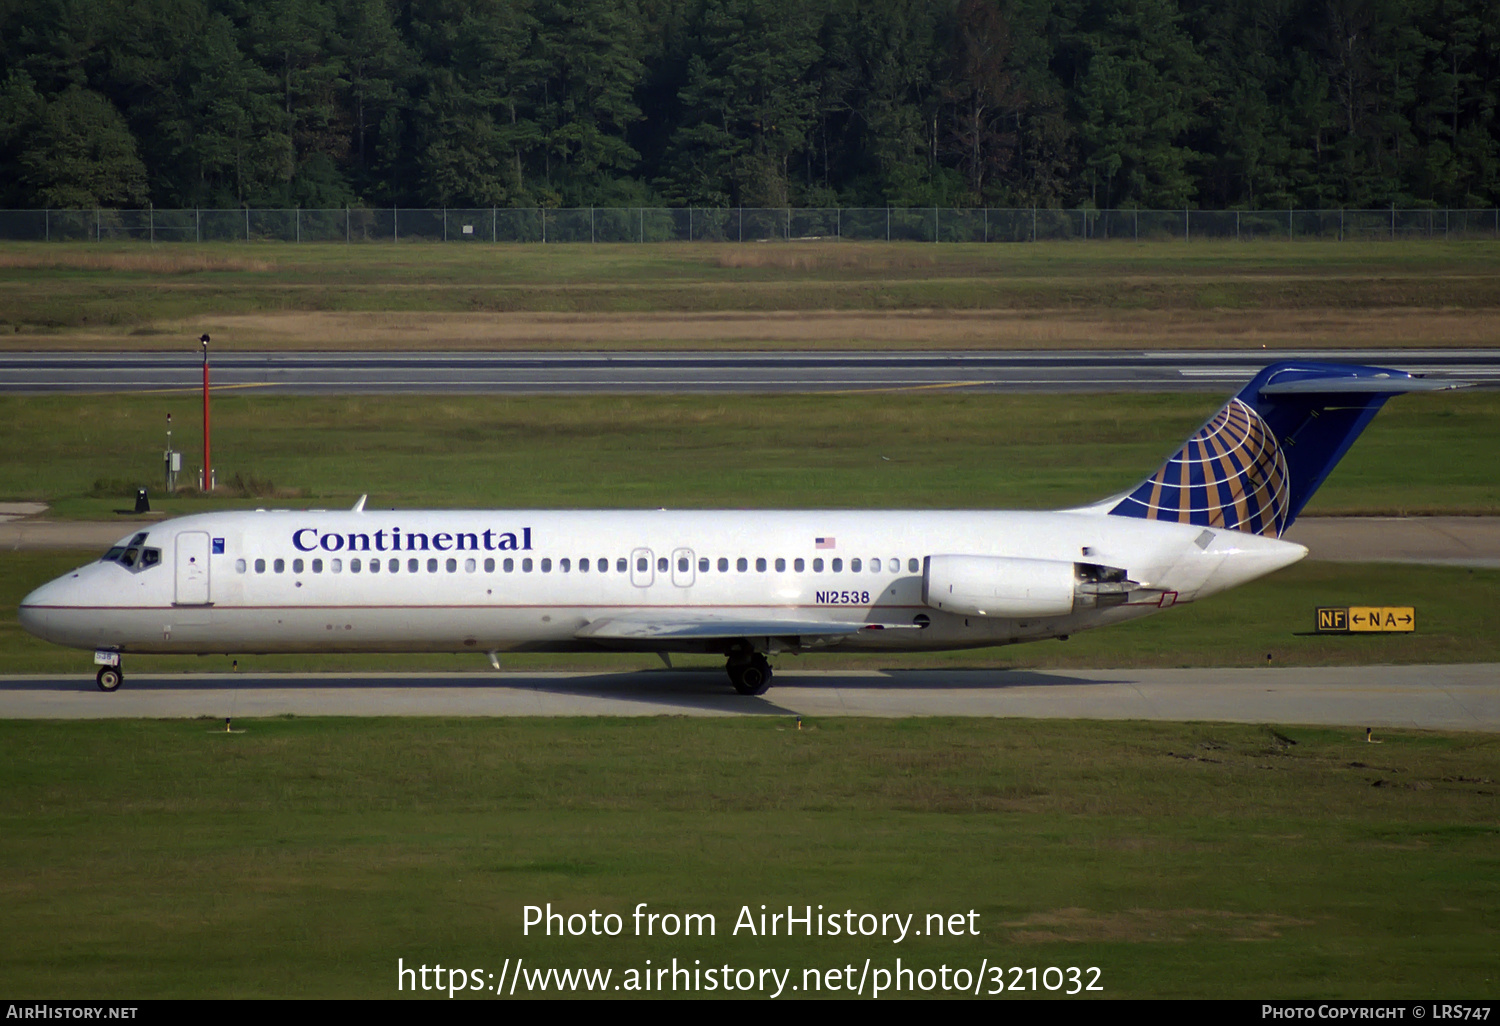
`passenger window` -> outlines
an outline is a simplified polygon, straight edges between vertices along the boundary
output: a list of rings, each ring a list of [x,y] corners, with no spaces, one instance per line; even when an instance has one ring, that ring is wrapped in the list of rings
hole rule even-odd
[[[445,570],[449,573],[453,573],[457,571],[457,566],[458,566],[456,558],[450,557],[445,560]]]
[[[745,572],[748,568],[748,560],[744,557],[739,557],[736,562],[736,569],[740,572]]]
[[[804,559],[799,557],[799,558],[794,559],[793,567],[795,572],[802,573],[805,567]]]
[[[407,564],[407,571],[413,573],[419,572],[420,568],[420,560],[416,558],[409,558]]]
[[[853,558],[850,562],[850,571],[856,573],[860,572],[861,570],[862,563],[860,558]]]
[[[669,561],[667,557],[662,556],[657,558],[657,571],[663,573],[669,572]]]
[[[255,573],[260,574],[266,572],[266,561],[262,558],[257,558],[254,563]]]
[[[870,561],[870,571],[873,573],[879,573],[881,570],[881,560],[878,558],[872,558]]]
[[[552,562],[549,556],[546,558],[542,558],[540,562],[540,569],[542,573],[550,573],[552,569]]]
[[[529,557],[523,558],[521,565],[522,572],[529,573],[533,571],[533,560]]]
[[[278,574],[285,572],[285,561],[281,558],[276,558],[273,563],[273,571]]]
[[[637,562],[637,571],[643,573],[649,571],[649,561],[647,557],[638,557]]]
[[[684,556],[678,557],[678,573],[686,573],[690,568],[690,560]]]
[[[627,572],[628,568],[628,562],[626,557],[618,557],[616,563],[616,572],[621,573]]]
[[[514,560],[511,558],[504,558],[502,566],[503,572],[508,573],[512,573],[514,570]]]
[[[360,573],[362,566],[362,561],[358,558],[352,558],[349,567],[351,573]]]
[[[842,558],[832,558],[830,566],[832,572],[837,573],[842,571]]]
[[[767,568],[767,560],[763,557],[758,557],[755,564],[757,572],[765,572]]]
[[[589,568],[590,560],[586,557],[580,558],[578,568],[580,573],[585,573],[589,572]]]
[[[330,559],[329,566],[332,573],[341,573],[343,568],[342,560],[338,558]]]
[[[559,569],[561,573],[569,573],[571,564],[569,558],[563,558],[559,560]]]
[[[475,559],[471,558],[467,558],[465,561],[465,573],[475,573],[477,566]]]
[[[607,573],[609,569],[609,561],[607,557],[601,557],[596,560],[597,569],[599,573]]]
[[[305,566],[304,560],[300,558],[295,558],[292,563],[292,572],[299,574],[304,572]]]
[[[729,569],[729,562],[727,558],[723,557],[719,557],[717,563],[717,568],[719,572],[727,572]]]
[[[247,569],[247,565],[245,559],[237,559],[235,562],[235,569],[237,573],[245,573]]]
[[[438,568],[438,560],[435,558],[428,558],[427,563],[427,572],[432,573],[437,572]]]
[[[824,566],[824,562],[822,558],[816,558],[813,560],[812,567],[814,572],[819,573],[823,572]]]
[[[785,572],[786,568],[786,559],[778,557],[775,561],[775,570],[778,572]]]
[[[375,573],[379,573],[381,568],[381,563],[379,559],[371,559],[369,565],[369,572],[373,574]]]
[[[493,573],[495,569],[495,560],[491,557],[487,557],[484,562],[484,571],[487,573]]]
[[[400,560],[394,557],[389,559],[387,566],[388,571],[391,573],[395,573],[399,571],[400,567]],[[411,563],[415,563],[414,559]]]
[[[321,558],[316,558],[311,561],[311,568],[313,573],[321,573],[323,570],[323,562]]]
[[[702,573],[708,572],[710,568],[710,560],[706,557],[700,557],[698,561],[698,571]]]
[[[919,563],[918,559],[913,557],[908,559],[908,572],[915,573],[919,571]]]

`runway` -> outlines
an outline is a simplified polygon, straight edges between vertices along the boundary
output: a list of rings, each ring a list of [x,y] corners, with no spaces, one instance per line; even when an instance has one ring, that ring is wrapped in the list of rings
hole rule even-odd
[[[833,352],[518,353],[433,352],[419,354],[332,352],[214,354],[210,365],[213,389],[276,394],[371,394],[814,393],[940,389],[965,392],[1226,391],[1241,384],[1263,365],[1284,358],[1384,364],[1411,372],[1500,385],[1500,349],[1254,350],[1177,351]],[[162,393],[202,390],[202,362],[196,353],[0,353],[0,393]]]
[[[621,674],[537,673],[256,675],[252,674],[147,674],[129,676],[119,692],[102,694],[89,675],[0,675],[0,719],[245,718],[276,716],[691,716],[882,717],[947,716],[1239,722],[1385,728],[1500,731],[1500,664],[1443,666],[1129,670],[1014,670],[809,671],[783,666],[766,695],[748,698],[733,693],[721,671],[657,670]]]

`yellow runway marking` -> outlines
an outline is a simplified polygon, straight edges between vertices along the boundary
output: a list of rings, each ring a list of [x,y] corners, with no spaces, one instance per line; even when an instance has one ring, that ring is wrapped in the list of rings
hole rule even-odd
[[[869,388],[822,390],[816,393],[826,395],[895,392],[948,389],[994,385],[999,382],[991,380],[974,380],[913,385],[894,385]]]

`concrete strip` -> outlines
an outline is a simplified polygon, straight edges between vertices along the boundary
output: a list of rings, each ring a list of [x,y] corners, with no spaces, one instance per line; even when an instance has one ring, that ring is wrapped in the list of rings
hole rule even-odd
[[[1500,732],[1500,663],[1437,666],[1059,671],[782,671],[767,694],[752,699],[734,694],[721,673],[696,670],[606,674],[549,673],[241,675],[227,674],[158,674],[131,676],[117,693],[101,694],[87,676],[0,675],[0,719],[255,717],[270,716],[537,716],[740,715],[908,717],[951,716],[1210,721]]]
[[[1360,562],[1406,562],[1500,568],[1500,518],[1437,516],[1408,518],[1308,517],[1297,520],[1286,534],[1285,539],[1309,546],[1311,559]]]

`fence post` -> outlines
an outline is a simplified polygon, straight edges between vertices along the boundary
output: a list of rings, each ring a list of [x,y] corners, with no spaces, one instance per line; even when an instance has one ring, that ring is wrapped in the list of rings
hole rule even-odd
[[[393,205],[393,244],[399,241],[398,221],[399,219],[397,207]]]
[[[492,205],[492,244],[497,243],[497,210],[496,206]]]
[[[300,204],[295,210],[295,241],[300,245]]]
[[[1344,241],[1345,237],[1345,212],[1343,208],[1340,208],[1340,222],[1339,241]]]
[[[1289,241],[1293,241],[1293,221],[1294,207],[1289,205],[1288,218],[1288,237]]]
[[[150,241],[154,244],[154,204],[148,204],[148,217]]]
[[[934,242],[938,243],[940,236],[939,213],[939,209],[936,205],[934,208]]]
[[[984,242],[988,243],[988,209],[986,206],[983,210],[984,238]]]
[[[1037,237],[1037,214],[1036,207],[1033,205],[1032,212],[1032,228],[1031,241],[1035,244]]]
[[[1139,208],[1132,209],[1133,217],[1133,242],[1139,242],[1138,221]]]
[[[245,239],[248,243],[250,239],[250,210],[247,205],[245,208],[245,228],[246,234]]]
[[[890,207],[888,205],[886,211],[886,241],[890,242],[890,224],[891,214]]]
[[[1185,241],[1190,241],[1190,208],[1185,208],[1184,230],[1185,232]]]
[[[442,208],[443,228],[443,240],[444,242],[448,241],[447,220],[447,212],[446,207]]]
[[[44,208],[44,241],[50,242],[50,208]]]
[[[836,239],[842,239],[841,228],[841,208],[836,208]]]
[[[96,242],[102,241],[102,214],[99,208],[96,207]]]
[[[201,244],[201,211],[195,207],[195,241]]]
[[[346,202],[345,212],[346,232],[346,246],[351,242],[350,209]]]
[[[738,240],[741,244],[743,241],[743,206],[737,208],[738,224]]]
[[[1395,212],[1395,206],[1392,202],[1390,210],[1390,237],[1393,241],[1395,237],[1395,225],[1396,221]]]

